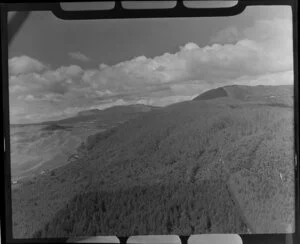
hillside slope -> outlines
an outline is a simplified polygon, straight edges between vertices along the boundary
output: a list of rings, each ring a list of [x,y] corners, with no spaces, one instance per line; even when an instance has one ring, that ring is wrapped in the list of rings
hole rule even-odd
[[[249,86],[231,85],[229,86],[221,87],[207,91],[194,98],[195,101],[200,100],[205,100],[218,99],[226,97],[233,100],[260,103],[277,106],[293,106],[293,86],[289,85],[275,86]]]
[[[79,112],[76,116],[57,121],[52,121],[28,125],[12,125],[10,130],[11,134],[11,164],[13,180],[18,180],[24,177],[28,177],[63,165],[69,162],[69,159],[76,153],[76,149],[86,140],[88,136],[108,129],[137,116],[141,113],[150,111],[156,107],[142,105],[131,105],[127,106],[121,106],[100,110],[95,109]]]
[[[55,237],[89,235],[119,235],[175,233],[181,235],[206,232],[245,233],[249,231],[259,233],[286,232],[288,226],[293,226],[294,171],[293,158],[293,107],[277,105],[272,102],[239,101],[231,98],[211,100],[192,101],[175,104],[158,110],[147,112],[108,131],[91,136],[79,149],[79,158],[73,162],[53,171],[53,175],[47,175],[25,183],[13,193],[14,234],[18,236]],[[251,182],[249,188],[239,188],[239,179],[246,183],[248,178]],[[260,204],[256,204],[253,199],[261,198]],[[289,101],[289,97],[282,97],[282,101]],[[268,204],[276,199],[281,201],[273,201],[271,209]],[[265,217],[272,220],[265,224]],[[253,223],[259,227],[253,229]],[[247,178],[239,177],[246,174]]]
[[[210,90],[201,94],[192,100],[198,101],[203,100],[207,100],[216,99],[222,97],[228,97],[229,93],[228,95],[227,91],[222,87],[218,88],[215,89],[211,90]]]

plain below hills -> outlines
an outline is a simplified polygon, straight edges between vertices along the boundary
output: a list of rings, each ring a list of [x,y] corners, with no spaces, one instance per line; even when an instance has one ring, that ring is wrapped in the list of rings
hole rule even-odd
[[[94,109],[80,112],[75,116],[57,121],[51,121],[35,124],[11,125],[10,131],[11,135],[11,165],[13,181],[17,181],[25,177],[29,177],[61,166],[69,162],[69,159],[73,158],[77,148],[85,141],[87,137],[96,133],[109,129],[137,116],[141,113],[147,112],[158,108],[144,105],[130,105],[128,106],[118,106],[102,110]]]

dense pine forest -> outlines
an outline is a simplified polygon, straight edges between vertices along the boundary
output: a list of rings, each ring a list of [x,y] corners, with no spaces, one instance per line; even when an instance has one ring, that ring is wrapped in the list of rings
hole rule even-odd
[[[293,121],[292,86],[249,88],[251,87],[224,87],[220,97],[213,92],[213,96],[180,103],[145,113],[105,132],[96,133],[88,138],[77,150],[78,159],[47,174],[22,183],[20,187],[12,191],[14,236],[41,237],[63,237],[89,235],[107,235],[170,234],[189,235],[195,233],[267,233],[292,231],[293,225],[294,174],[293,155]]]
[[[68,203],[64,209],[58,212],[52,221],[46,225],[44,229],[37,232],[34,237],[38,238],[43,237],[57,237],[95,235],[111,235],[113,234],[121,236],[153,234],[159,233],[164,234],[180,233],[183,235],[189,235],[190,233],[213,232],[246,232],[247,228],[240,216],[234,202],[230,198],[226,185],[222,185],[218,182],[203,181],[198,185],[186,183],[186,184],[157,185],[152,187],[134,187],[128,190],[120,190],[113,192],[97,191],[99,192],[90,192],[78,195]],[[221,201],[225,203],[220,205]]]

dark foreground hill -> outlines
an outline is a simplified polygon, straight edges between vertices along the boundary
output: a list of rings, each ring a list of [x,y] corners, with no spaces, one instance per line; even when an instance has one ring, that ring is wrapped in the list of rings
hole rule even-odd
[[[79,158],[73,162],[24,184],[13,192],[13,228],[15,237],[61,237],[89,235],[119,235],[124,236],[140,234],[170,234],[189,235],[195,233],[249,233],[293,232],[294,181],[293,150],[293,109],[289,106],[282,106],[267,100],[257,102],[253,100],[244,101],[223,97],[219,99],[183,102],[145,113],[108,131],[91,136],[78,150]],[[266,87],[269,96],[280,96],[281,101],[290,101],[292,94],[288,94],[286,98],[275,88]]]

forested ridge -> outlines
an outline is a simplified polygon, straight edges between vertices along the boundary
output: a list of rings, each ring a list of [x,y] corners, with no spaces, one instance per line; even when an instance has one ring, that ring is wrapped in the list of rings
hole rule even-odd
[[[141,187],[137,186],[127,190],[119,190],[112,192],[99,191],[86,193],[78,195],[68,203],[64,209],[58,212],[52,221],[34,235],[35,238],[56,236],[59,237],[93,235],[117,235],[121,236],[153,234],[176,234],[189,235],[190,233],[213,232],[243,232],[247,231],[246,226],[236,209],[234,202],[230,198],[225,185],[222,185],[218,182],[203,181],[200,185],[186,183],[186,184],[157,185],[150,187]],[[224,204],[219,205],[220,202],[224,202]]]
[[[286,232],[286,227],[293,223],[293,146],[293,109],[290,102],[292,98],[280,98],[276,89],[276,100],[247,98],[245,102],[228,96],[211,100],[183,102],[145,113],[110,130],[90,136],[78,149],[79,159],[63,167],[53,171],[51,175],[35,179],[31,184],[27,183],[13,195],[16,212],[13,225],[19,225],[30,216],[27,226],[31,226],[30,232],[18,229],[23,235],[39,237],[53,237],[90,235],[101,234],[105,235],[164,234],[172,234],[187,235],[195,233],[226,232],[244,233],[250,231],[257,233]],[[40,215],[46,208],[50,211],[41,220]],[[250,187],[239,188],[247,183]],[[269,220],[267,227],[263,219]],[[261,199],[257,204],[253,199]],[[273,93],[268,90],[268,97]],[[258,226],[254,230],[253,223]],[[32,198],[26,197],[30,193]]]

